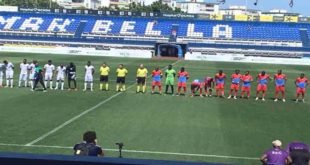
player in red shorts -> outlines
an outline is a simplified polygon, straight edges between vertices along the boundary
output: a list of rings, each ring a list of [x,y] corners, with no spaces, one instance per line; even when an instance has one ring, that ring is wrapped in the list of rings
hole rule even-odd
[[[225,73],[224,74],[222,70],[219,70],[219,71],[215,76],[216,92],[216,93],[218,97],[222,96],[220,97],[225,97],[224,94],[224,89],[226,76]]]
[[[231,98],[233,93],[234,93],[234,99],[237,99],[237,95],[239,90],[241,78],[243,76],[240,74],[240,70],[235,70],[235,73],[231,75],[231,83],[232,81],[229,94],[228,99],[230,99]]]
[[[245,98],[244,97],[245,92],[247,94],[247,98],[250,98],[251,84],[253,81],[253,77],[251,76],[249,71],[245,71],[247,72],[241,77],[242,83],[242,87],[241,98]]]
[[[189,73],[185,71],[185,68],[183,67],[181,67],[180,71],[178,73],[178,95],[177,93],[178,97],[181,93],[181,88],[183,88],[184,95],[186,93],[187,87],[187,81],[189,78]]]
[[[308,88],[309,83],[307,78],[306,78],[304,73],[301,73],[300,77],[299,77],[295,80],[295,84],[297,89],[296,90],[296,104],[299,100],[300,94],[302,97],[302,102],[305,102],[304,98],[305,96],[307,86]]]
[[[162,94],[162,90],[161,81],[162,76],[163,76],[161,71],[158,66],[157,68],[156,66],[155,70],[152,71],[152,79],[153,77],[152,86],[152,94],[154,94],[155,87],[158,86],[159,90],[159,93]]]
[[[212,97],[212,90],[214,87],[214,78],[210,77],[205,77],[204,81],[204,85],[205,95],[206,96]]]
[[[195,79],[191,84],[191,90],[192,92],[191,97],[194,97],[197,90],[198,91],[199,89],[199,96],[202,97],[204,96],[202,94],[204,86],[204,82],[200,81],[199,79]]]
[[[259,74],[258,74],[257,78],[258,86],[257,85],[256,99],[254,100],[258,100],[259,98],[259,94],[262,93],[262,101],[265,101],[265,97],[267,89],[267,85],[270,80],[271,80],[269,75],[265,73],[267,72],[263,71]]]
[[[280,91],[282,95],[282,100],[283,102],[287,101],[285,99],[285,87],[287,79],[286,75],[282,73],[282,70],[278,70],[278,73],[274,75],[274,80],[276,92],[275,90],[275,100],[273,101],[277,102],[278,100],[278,95]]]

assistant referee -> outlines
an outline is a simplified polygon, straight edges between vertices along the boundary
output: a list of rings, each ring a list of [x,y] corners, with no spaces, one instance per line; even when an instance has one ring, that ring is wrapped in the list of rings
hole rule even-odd
[[[125,78],[128,73],[128,71],[125,67],[124,69],[124,65],[122,64],[120,64],[116,71],[117,77],[116,83],[117,83],[116,87],[116,91],[125,91],[126,89],[125,82]]]
[[[136,78],[137,76],[136,80],[137,78],[137,91],[135,92],[139,93],[140,92],[145,93],[146,89],[146,79],[148,71],[144,66],[143,64],[140,64],[139,68],[137,69],[137,73]],[[141,88],[142,85],[142,91],[140,90]]]
[[[104,62],[100,68],[100,90],[104,90],[104,86],[105,86],[105,90],[108,91],[109,87],[109,86],[108,82],[110,69],[109,66],[108,67],[106,63],[105,63]]]

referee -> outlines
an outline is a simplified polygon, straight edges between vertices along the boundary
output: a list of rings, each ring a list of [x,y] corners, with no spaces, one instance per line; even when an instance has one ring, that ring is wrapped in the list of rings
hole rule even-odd
[[[43,88],[43,92],[47,92],[46,87],[43,80],[43,71],[41,67],[40,67],[38,63],[35,63],[35,68],[34,81],[34,85],[32,89],[31,90],[31,91],[35,91],[35,89],[38,84],[39,82]]]
[[[140,92],[145,93],[146,87],[146,79],[148,71],[144,66],[143,64],[140,64],[139,68],[137,70],[137,91],[135,92],[139,93]],[[140,90],[141,88],[142,85],[142,91]]]
[[[105,89],[107,92],[109,88],[108,79],[109,74],[110,70],[109,65],[108,67],[106,63],[103,63],[101,67],[100,68],[100,90],[104,90],[104,86],[105,84]]]
[[[128,70],[126,68],[125,69],[123,64],[122,64],[120,64],[116,71],[117,77],[116,83],[117,83],[116,87],[116,91],[124,91],[126,90],[125,81],[126,75],[128,74]]]

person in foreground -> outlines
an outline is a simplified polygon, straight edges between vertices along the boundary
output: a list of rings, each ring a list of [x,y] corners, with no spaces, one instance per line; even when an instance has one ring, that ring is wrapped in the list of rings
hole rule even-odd
[[[310,161],[309,163],[310,157],[309,146],[306,144],[302,142],[298,141],[293,141],[295,142],[291,142],[287,147],[286,150],[289,154],[292,160],[292,164],[295,165],[310,165]]]
[[[88,131],[83,134],[83,142],[75,145],[73,149],[74,151],[74,155],[79,156],[104,156],[104,153],[101,147],[97,145],[97,141],[96,132],[92,131]]]
[[[286,151],[281,149],[282,143],[280,140],[276,140],[272,142],[273,148],[265,152],[262,156],[260,160],[265,165],[287,165],[291,163],[292,161],[289,155]]]

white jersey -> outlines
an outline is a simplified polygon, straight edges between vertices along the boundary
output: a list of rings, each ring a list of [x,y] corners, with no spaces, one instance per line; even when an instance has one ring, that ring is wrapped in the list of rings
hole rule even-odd
[[[55,71],[55,66],[53,64],[49,65],[50,64],[46,64],[44,65],[45,73],[48,74],[53,74],[54,69]]]
[[[90,66],[86,65],[85,68],[86,72],[84,73],[87,75],[92,75],[93,73],[94,68],[91,64]]]
[[[58,66],[57,69],[57,77],[64,77],[65,76],[66,68],[67,67],[62,66],[64,67]]]
[[[21,63],[20,66],[20,74],[27,74],[28,72],[28,70],[29,64],[25,63],[27,64]]]
[[[13,72],[14,65],[10,62],[7,62],[9,63],[5,66],[6,68],[5,67],[6,71],[7,72]]]
[[[35,65],[36,64],[32,63],[28,65],[28,70],[30,70],[30,73],[33,74],[35,73]]]

